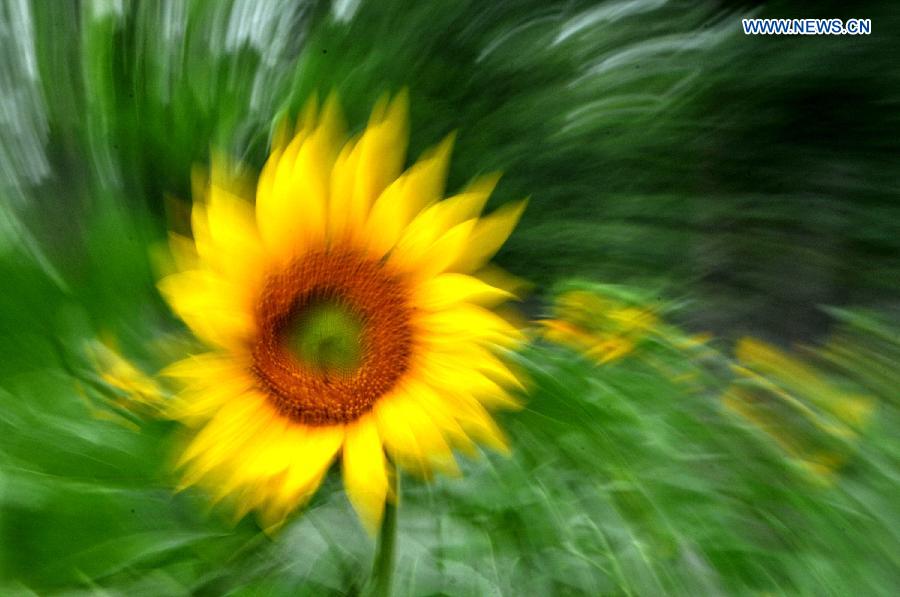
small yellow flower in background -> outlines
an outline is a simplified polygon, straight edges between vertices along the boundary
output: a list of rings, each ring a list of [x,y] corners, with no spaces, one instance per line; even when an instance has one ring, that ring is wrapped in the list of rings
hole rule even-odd
[[[612,362],[630,354],[642,339],[648,335],[658,324],[659,320],[655,313],[648,309],[631,305],[596,291],[582,290],[572,290],[559,295],[553,306],[553,317],[539,322],[543,327],[543,335],[548,340],[572,347],[601,364]]]
[[[240,514],[257,509],[266,527],[276,525],[315,492],[334,459],[340,454],[345,488],[351,502],[369,530],[377,529],[390,491],[392,462],[426,477],[437,471],[455,473],[454,447],[473,454],[476,441],[504,451],[506,441],[485,407],[515,407],[518,403],[508,392],[520,383],[497,353],[521,341],[521,333],[491,309],[511,297],[508,291],[488,283],[478,275],[512,231],[524,208],[524,201],[504,206],[485,217],[479,217],[498,177],[480,177],[455,196],[442,200],[452,137],[428,152],[403,173],[407,136],[407,95],[378,103],[362,136],[346,143],[337,102],[333,96],[319,109],[314,101],[307,106],[293,139],[277,139],[253,191],[214,165],[203,197],[196,197],[191,215],[193,240],[173,236],[172,248],[179,271],[161,280],[159,288],[177,314],[210,349],[168,367],[166,374],[184,383],[172,414],[199,430],[182,457],[186,486],[201,481],[220,497],[235,496]]]
[[[99,418],[114,420],[134,430],[139,428],[137,421],[147,416],[156,416],[164,409],[166,395],[162,387],[151,377],[136,366],[121,353],[114,338],[108,335],[102,339],[92,340],[86,343],[84,348],[92,369],[98,376],[103,388],[104,408],[97,408],[89,402],[93,415]],[[87,398],[81,383],[79,383],[83,395]],[[98,386],[93,380],[89,385]]]
[[[162,392],[159,386],[154,380],[138,369],[110,345],[97,343],[93,345],[93,353],[98,362],[98,369],[101,373],[101,379],[112,387],[121,391],[132,400],[141,404],[157,407],[162,403],[161,398]]]
[[[839,387],[823,373],[803,361],[759,340],[744,337],[735,348],[737,363],[732,367],[739,377],[722,396],[723,404],[764,432],[805,469],[824,482],[831,482],[835,473],[848,459],[861,430],[871,418],[875,404],[871,397],[849,392]]]

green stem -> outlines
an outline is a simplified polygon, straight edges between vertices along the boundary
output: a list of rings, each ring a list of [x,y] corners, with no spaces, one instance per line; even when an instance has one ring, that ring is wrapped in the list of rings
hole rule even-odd
[[[384,514],[378,539],[378,543],[371,576],[368,585],[368,590],[364,591],[365,595],[373,597],[388,597],[391,593],[395,558],[397,515],[400,497],[400,487],[399,470],[395,471],[393,486],[394,500],[389,499],[386,501]]]

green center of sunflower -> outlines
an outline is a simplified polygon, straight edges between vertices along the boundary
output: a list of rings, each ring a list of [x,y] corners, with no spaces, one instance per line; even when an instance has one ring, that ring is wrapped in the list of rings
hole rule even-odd
[[[360,365],[362,358],[362,341],[363,323],[358,315],[345,305],[332,301],[323,301],[311,304],[295,315],[285,330],[284,340],[286,348],[303,364],[315,370],[328,374],[350,374]]]

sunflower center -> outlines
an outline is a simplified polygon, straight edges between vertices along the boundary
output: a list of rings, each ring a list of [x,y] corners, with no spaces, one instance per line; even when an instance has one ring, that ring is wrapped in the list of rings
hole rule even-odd
[[[326,425],[350,422],[369,411],[378,399],[392,389],[407,371],[414,346],[408,287],[405,280],[382,263],[353,252],[322,251],[306,255],[268,278],[256,306],[256,316],[259,333],[253,349],[253,370],[261,388],[278,411],[294,420],[310,425]]]
[[[350,374],[359,366],[362,358],[362,343],[363,323],[358,315],[345,305],[323,301],[311,305],[297,315],[287,326],[285,337],[286,346],[300,362],[323,374],[345,375]]]

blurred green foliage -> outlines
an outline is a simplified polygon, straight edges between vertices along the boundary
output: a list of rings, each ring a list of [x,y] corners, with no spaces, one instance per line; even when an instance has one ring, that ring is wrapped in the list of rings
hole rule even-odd
[[[629,356],[601,366],[569,349],[538,339],[515,358],[532,380],[525,411],[502,416],[514,453],[465,463],[463,479],[403,483],[395,592],[416,595],[894,594],[900,578],[897,444],[900,331],[896,301],[900,271],[898,153],[898,15],[885,3],[817,4],[662,1],[342,2],[245,1],[49,2],[10,0],[0,4],[0,472],[0,594],[353,594],[363,587],[374,549],[332,475],[309,507],[277,537],[267,537],[250,518],[235,524],[194,490],[175,494],[172,467],[182,431],[147,412],[97,373],[90,346],[109,336],[141,371],[151,375],[190,345],[154,290],[154,256],[171,227],[182,227],[192,168],[218,150],[257,168],[265,159],[270,131],[313,93],[338,90],[352,126],[359,130],[378,94],[408,86],[412,105],[412,156],[458,129],[449,188],[490,170],[506,172],[491,205],[529,194],[529,210],[497,261],[538,286],[524,309],[544,317],[556,283],[573,278],[618,285],[629,298],[649,304],[669,323]],[[806,468],[758,424],[726,407],[722,398],[740,377],[732,346],[743,335],[808,346],[784,350],[814,365],[823,382],[871,399],[875,412],[842,449],[846,460],[827,479]],[[738,20],[750,16],[872,18],[874,35],[866,37],[744,37]],[[690,341],[697,330],[717,334],[709,344]]]

